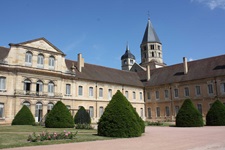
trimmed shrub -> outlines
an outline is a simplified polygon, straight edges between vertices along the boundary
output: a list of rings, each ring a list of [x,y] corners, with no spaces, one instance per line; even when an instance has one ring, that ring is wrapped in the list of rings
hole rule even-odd
[[[204,125],[203,120],[201,113],[197,110],[190,99],[186,99],[183,104],[178,113],[176,117],[176,126],[179,127],[202,127]]]
[[[206,125],[209,126],[225,126],[225,106],[218,100],[216,100],[211,107],[206,116]]]
[[[105,111],[100,119],[98,123],[98,135],[102,136],[113,137],[120,137],[124,138],[131,137],[136,137],[141,136],[143,130],[141,126],[139,120],[140,122],[139,115],[138,118],[134,112],[134,109],[130,103],[123,95],[120,91],[116,91],[118,92],[113,96],[111,101],[109,103],[105,109]]]
[[[91,119],[89,114],[82,105],[76,114],[74,118],[75,125],[76,124],[90,124],[91,123]]]
[[[29,108],[28,107],[24,105],[16,115],[12,122],[12,125],[33,125],[35,122],[34,117],[31,112]]]
[[[74,123],[73,118],[67,107],[60,101],[58,101],[54,106],[53,108],[49,113],[46,118],[45,125],[48,128],[72,128],[74,127]]]

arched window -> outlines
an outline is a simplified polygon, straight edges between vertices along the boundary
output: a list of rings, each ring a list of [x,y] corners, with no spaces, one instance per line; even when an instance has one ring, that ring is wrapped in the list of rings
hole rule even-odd
[[[6,90],[6,77],[0,77],[0,89],[1,91]]]
[[[50,96],[54,96],[54,84],[51,80],[51,82],[49,82],[48,87],[48,95]]]
[[[35,108],[35,120],[36,122],[40,122],[42,118],[42,108],[43,106],[41,102],[37,102]]]
[[[55,58],[52,56],[50,56],[49,59],[49,69],[54,69],[55,67]]]
[[[49,113],[52,109],[54,105],[54,104],[50,102],[49,104],[48,102],[47,109],[47,113]]]
[[[23,104],[24,105],[28,107],[30,110],[30,102],[26,101],[24,101]]]
[[[36,94],[39,95],[43,92],[43,82],[40,80],[39,79],[36,83]]]
[[[29,95],[29,94],[31,90],[31,81],[29,79],[25,79],[27,80],[24,80],[24,88],[25,94]]]
[[[4,118],[4,103],[0,103],[0,118]]]
[[[25,65],[27,66],[31,66],[32,64],[32,56],[33,56],[31,52],[27,51],[29,52],[26,52],[25,59]]]
[[[39,54],[37,60],[37,67],[39,68],[43,68],[44,66],[44,58],[43,54]]]

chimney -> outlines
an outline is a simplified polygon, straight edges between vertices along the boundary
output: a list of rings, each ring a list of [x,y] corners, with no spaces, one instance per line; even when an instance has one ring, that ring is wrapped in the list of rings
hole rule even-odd
[[[80,52],[78,55],[78,71],[81,72],[82,72],[82,67],[84,67],[84,59],[82,58],[82,54]]]
[[[185,57],[183,57],[183,61],[184,69],[184,74],[187,74],[188,73],[188,69],[187,58]]]
[[[150,79],[150,64],[148,64],[147,67],[147,72],[146,70],[147,74],[147,81],[151,80]]]
[[[74,63],[72,63],[71,70],[73,72],[75,72],[75,67]]]

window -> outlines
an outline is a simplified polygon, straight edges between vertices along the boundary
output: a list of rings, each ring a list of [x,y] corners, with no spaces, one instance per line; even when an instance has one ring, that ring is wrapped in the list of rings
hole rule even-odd
[[[24,88],[25,94],[29,94],[30,93],[31,85],[31,81],[27,79],[24,81]]]
[[[124,60],[124,64],[127,64],[127,60]]]
[[[71,106],[70,105],[66,105],[67,109],[70,110],[71,108]]]
[[[195,86],[195,88],[196,96],[197,96],[201,95],[201,91],[200,86]]]
[[[30,102],[26,101],[24,101],[23,104],[24,105],[28,107],[30,110]]]
[[[144,115],[143,114],[143,108],[140,108],[140,116],[142,119]]]
[[[32,64],[32,53],[30,52],[26,52],[25,57],[25,65],[27,66],[31,66]]]
[[[161,54],[159,52],[158,55],[159,59],[161,56]]]
[[[175,116],[178,114],[179,110],[179,106],[175,106]]]
[[[49,69],[54,69],[55,67],[55,58],[52,56],[50,56],[49,59]]]
[[[83,88],[84,87],[80,86],[78,88],[78,95],[81,96],[83,95]]]
[[[202,114],[202,104],[197,104],[197,108],[200,113]]]
[[[225,91],[225,83],[221,83],[221,87],[220,90],[221,88],[221,93],[223,93],[224,95]]]
[[[187,98],[189,95],[189,89],[190,88],[186,87],[184,89],[184,94]]]
[[[40,80],[38,80],[36,84],[36,94],[38,95],[42,94],[40,93],[43,92],[43,82]]]
[[[101,97],[102,99],[103,95],[103,88],[99,88],[99,97]]]
[[[134,63],[133,60],[130,60],[130,64],[133,64]]]
[[[178,89],[174,89],[174,97],[177,98],[178,98]]]
[[[160,46],[158,44],[158,50],[160,50]]]
[[[89,87],[89,97],[93,97],[93,87]]]
[[[148,108],[148,118],[151,119],[152,118],[151,113],[151,108]]]
[[[35,111],[35,120],[36,122],[40,122],[42,118],[42,108],[43,106],[41,102],[37,102],[36,104]]]
[[[168,90],[165,90],[164,93],[165,98],[169,98],[169,95]]]
[[[6,90],[6,78],[4,77],[0,77],[0,90],[2,91]]]
[[[0,118],[3,118],[4,116],[4,104],[2,103],[0,103]]]
[[[128,100],[128,91],[125,91],[125,96]]]
[[[133,99],[136,99],[136,94],[137,93],[133,92]]]
[[[140,92],[140,100],[142,100],[142,92]]]
[[[70,84],[66,84],[66,95],[71,95],[71,85]]]
[[[47,113],[49,113],[52,109],[54,105],[53,103],[48,103],[47,108]]]
[[[99,117],[101,117],[103,115],[104,109],[102,106],[99,108]]]
[[[153,50],[154,50],[154,45],[150,45],[150,49]]]
[[[108,89],[108,98],[111,99],[112,97],[112,89]]]
[[[170,111],[168,106],[166,106],[165,109],[165,114],[167,117],[170,116]]]
[[[208,84],[208,92],[209,94],[213,94],[213,85],[212,84]]]
[[[159,91],[156,91],[155,95],[156,93],[156,98],[158,101],[159,97]]]
[[[89,109],[89,114],[92,119],[94,116],[94,110],[93,106],[90,106]]]
[[[160,117],[160,107],[157,107],[156,110],[156,117]]]
[[[48,95],[50,96],[54,96],[54,83],[53,82],[49,82],[48,85]]]
[[[43,68],[44,66],[44,56],[41,54],[38,55],[37,64],[38,69],[39,68]]]
[[[154,57],[154,52],[152,52],[152,57]]]
[[[150,100],[151,98],[150,92],[147,92],[147,99]]]

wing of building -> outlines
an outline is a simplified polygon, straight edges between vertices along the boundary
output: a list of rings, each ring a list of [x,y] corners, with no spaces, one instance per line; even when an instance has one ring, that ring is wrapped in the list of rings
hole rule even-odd
[[[176,115],[184,100],[188,98],[192,100],[204,117],[215,99],[220,99],[225,105],[225,55],[218,56],[187,62],[187,58],[183,58],[183,63],[168,66],[164,63],[162,45],[150,20],[148,20],[141,45],[140,44],[141,54],[141,60],[140,64],[137,63],[127,44],[125,53],[121,56],[121,64],[122,70],[91,64],[85,63],[81,53],[77,55],[77,61],[71,60],[67,60],[64,53],[46,39],[40,38],[16,44],[10,43],[8,48],[0,46],[0,124],[9,124],[23,105],[28,106],[35,117],[36,122],[44,121],[46,115],[53,107],[57,101],[62,101],[68,108],[73,116],[74,116],[80,106],[84,106],[90,114],[93,123],[96,123],[103,113],[105,108],[111,99],[114,93],[119,90],[126,96],[143,120],[170,120],[174,120]]]

